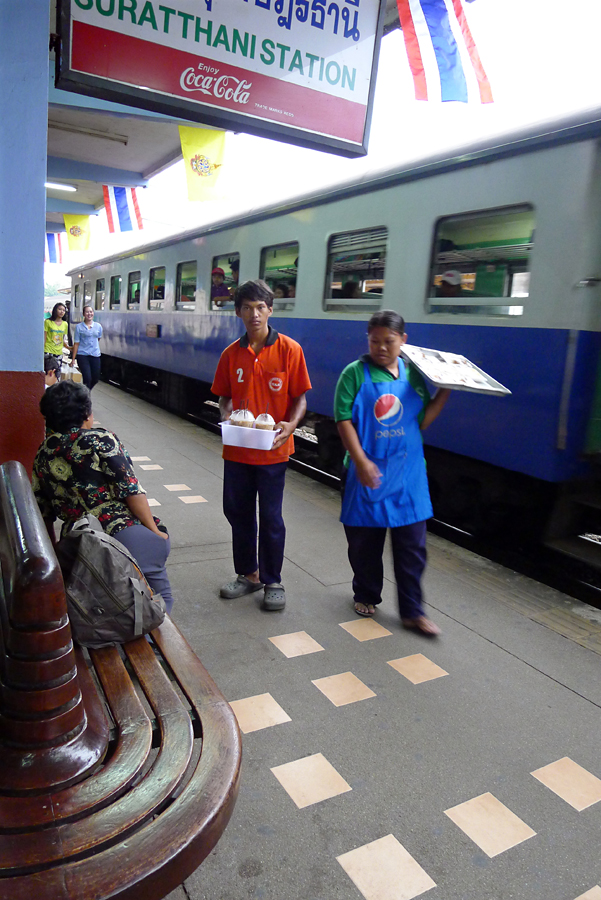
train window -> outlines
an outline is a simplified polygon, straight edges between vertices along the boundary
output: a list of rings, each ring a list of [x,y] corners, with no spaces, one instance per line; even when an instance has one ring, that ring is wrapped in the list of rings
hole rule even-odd
[[[332,235],[328,244],[328,265],[324,304],[326,310],[362,313],[375,311],[381,307],[385,281],[387,230],[384,226],[361,231],[349,232]]]
[[[141,271],[129,272],[128,279],[127,308],[131,310],[138,310],[140,306]]]
[[[165,287],[165,279],[166,271],[165,267],[155,267],[150,270],[149,281],[149,297],[148,308],[153,311],[161,311],[164,309]]]
[[[211,309],[234,309],[233,293],[238,285],[239,277],[240,257],[239,253],[229,253],[213,257],[211,268]]]
[[[120,308],[121,283],[122,279],[120,275],[111,277],[110,304],[110,309],[116,309]]]
[[[73,288],[73,304],[75,309],[80,309],[80,284],[75,284]]]
[[[274,309],[287,310],[294,308],[296,293],[296,286],[299,256],[299,242],[292,242],[263,248],[261,252],[260,271],[260,277],[266,281],[274,292]]]
[[[189,311],[195,309],[195,305],[197,284],[197,261],[189,261],[177,264],[176,293],[176,301],[175,306],[176,310],[184,310]]]
[[[84,305],[92,305],[92,291],[91,282],[84,282]]]
[[[105,299],[105,279],[97,279],[96,282],[95,305],[96,310],[100,310],[104,309]]]
[[[427,309],[430,313],[461,314],[497,316],[514,316],[523,314],[523,300],[529,296],[530,274],[530,258],[534,238],[535,220],[533,207],[524,205],[490,211],[472,213],[439,219],[435,228],[433,259],[428,292]]]

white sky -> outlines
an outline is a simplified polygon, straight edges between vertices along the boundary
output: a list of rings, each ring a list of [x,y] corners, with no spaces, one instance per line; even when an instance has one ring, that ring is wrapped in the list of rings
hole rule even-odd
[[[227,134],[225,161],[219,184],[225,199],[203,203],[188,202],[182,161],[150,180],[149,187],[137,191],[144,224],[142,233],[109,234],[104,212],[92,218],[91,251],[64,254],[64,265],[45,265],[45,281],[52,284],[62,281],[68,268],[187,229],[359,175],[365,172],[406,162],[549,119],[561,118],[582,110],[601,107],[601,79],[599,75],[599,35],[601,31],[601,0],[572,0],[568,7],[559,0],[479,0],[464,4],[473,36],[492,87],[495,103],[486,105],[416,101],[401,31],[392,32],[382,41],[368,156],[356,161],[242,134]]]

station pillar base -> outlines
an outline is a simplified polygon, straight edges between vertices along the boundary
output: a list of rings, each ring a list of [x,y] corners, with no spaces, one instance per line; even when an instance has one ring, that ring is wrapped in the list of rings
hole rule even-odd
[[[43,372],[0,371],[0,464],[10,460],[16,460],[23,463],[30,477],[36,452],[44,437],[44,421],[39,410],[39,403],[45,388]]]

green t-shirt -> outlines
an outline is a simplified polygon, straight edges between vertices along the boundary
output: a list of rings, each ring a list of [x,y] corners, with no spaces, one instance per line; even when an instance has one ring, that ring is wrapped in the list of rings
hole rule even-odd
[[[63,352],[63,341],[68,332],[68,324],[66,320],[60,320],[54,321],[50,318],[44,320],[44,353],[48,353],[61,356]]]
[[[364,363],[368,362],[371,379],[375,383],[379,383],[396,380],[395,376],[387,369],[378,365],[371,360],[368,354],[364,354],[361,358],[346,366],[340,376],[336,387],[334,403],[334,417],[336,422],[352,419],[352,409],[354,401],[364,381]],[[422,421],[426,407],[430,399],[430,395],[424,379],[415,367],[406,361],[405,368],[409,383],[414,389],[422,400],[422,409],[418,415],[418,423]]]

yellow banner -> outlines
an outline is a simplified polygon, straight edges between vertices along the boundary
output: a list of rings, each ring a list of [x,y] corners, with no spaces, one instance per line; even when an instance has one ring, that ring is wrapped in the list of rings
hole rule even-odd
[[[216,184],[222,168],[225,145],[225,132],[184,126],[179,126],[179,131],[183,157],[185,165],[189,200],[196,201],[222,199],[223,194],[217,192]]]
[[[81,251],[89,249],[90,235],[90,216],[74,215],[64,214],[64,219],[69,251]]]

